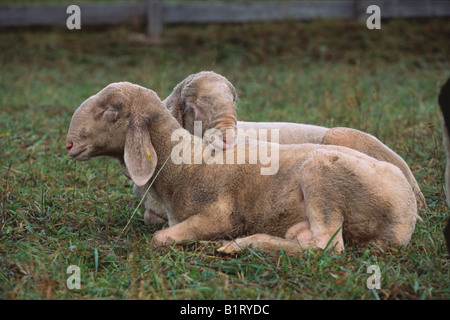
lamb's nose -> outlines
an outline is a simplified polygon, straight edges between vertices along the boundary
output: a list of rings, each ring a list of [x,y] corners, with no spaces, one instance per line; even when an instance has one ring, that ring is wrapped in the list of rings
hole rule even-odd
[[[66,143],[66,147],[67,151],[70,151],[73,146],[73,143],[69,142],[70,143]]]

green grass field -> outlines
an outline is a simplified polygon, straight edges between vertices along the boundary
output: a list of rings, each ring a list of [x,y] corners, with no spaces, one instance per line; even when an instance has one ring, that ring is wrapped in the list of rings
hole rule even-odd
[[[364,23],[345,21],[292,22],[259,24],[170,26],[165,29],[162,44],[153,45],[137,42],[133,34],[141,31],[140,26],[93,28],[71,31],[62,28],[20,29],[0,29],[0,299],[450,299],[450,265],[442,234],[448,215],[443,186],[445,158],[442,143],[437,95],[440,87],[450,75],[450,24],[448,19],[382,21],[382,30],[368,30]],[[118,163],[106,158],[97,158],[83,163],[70,160],[65,149],[65,139],[73,112],[85,99],[112,82],[128,81],[152,88],[163,100],[184,77],[202,70],[213,70],[227,77],[235,86],[239,95],[238,112],[239,119],[253,121],[289,121],[329,126],[348,126],[373,134],[404,158],[416,177],[427,200],[429,210],[420,212],[423,221],[417,225],[408,248],[349,247],[340,255],[310,250],[296,256],[262,253],[249,250],[238,257],[223,257],[215,253],[216,245],[212,243],[194,243],[164,251],[153,252],[149,244],[155,229],[144,225],[142,207],[132,221],[129,233],[122,233],[139,201],[132,193],[132,183],[122,175]],[[368,265],[379,265],[381,273],[381,290],[367,289]],[[80,266],[81,289],[68,290],[66,269],[71,265]]]

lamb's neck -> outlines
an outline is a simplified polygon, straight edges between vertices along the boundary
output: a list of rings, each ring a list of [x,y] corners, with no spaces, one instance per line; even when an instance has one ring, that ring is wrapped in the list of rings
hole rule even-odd
[[[155,178],[156,174],[159,174],[154,183],[155,188],[166,190],[163,192],[171,192],[180,180],[184,179],[184,175],[186,174],[187,164],[177,164],[172,161],[171,156],[173,148],[180,142],[178,141],[172,141],[172,135],[175,130],[184,130],[172,116],[168,113],[158,115],[158,119],[153,119],[152,122],[150,136],[151,134],[151,140],[157,156],[157,163],[154,174],[149,183]]]
[[[169,113],[165,113],[156,115],[152,120],[151,128],[149,128],[150,132],[151,140],[156,153],[158,157],[159,164],[170,156],[173,148],[178,142],[171,139],[172,135],[175,130],[184,130],[173,117]]]

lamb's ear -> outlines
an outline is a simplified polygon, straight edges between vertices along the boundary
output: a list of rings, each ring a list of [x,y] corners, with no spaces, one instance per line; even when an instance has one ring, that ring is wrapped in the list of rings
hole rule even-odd
[[[144,186],[150,179],[152,177],[156,167],[157,161],[157,156],[151,141],[150,132],[149,133],[150,128],[145,120],[132,117],[127,130],[125,143],[124,158],[125,165],[134,183],[138,186]]]
[[[177,121],[182,127],[183,125],[183,109],[182,111],[183,104],[182,106],[178,100],[174,105],[173,108],[170,110],[172,115]]]
[[[235,103],[237,99],[237,93],[235,88],[232,83],[227,80],[228,83],[227,83],[231,93],[233,97],[233,103]]]
[[[175,87],[173,91],[163,102],[163,103],[180,125],[183,125],[183,112],[181,102],[181,91],[180,84]]]
[[[200,121],[204,122],[206,120],[206,116],[202,110],[199,106],[200,101],[198,100],[198,96],[200,91],[199,84],[199,77],[196,75],[190,79],[191,80],[186,82],[181,93],[181,100],[184,104],[184,113],[188,111],[193,112],[195,121]]]
[[[195,75],[190,75],[182,81],[176,86],[171,94],[164,100],[164,104],[182,127],[183,126],[183,121],[185,109],[186,107],[185,102],[182,98],[182,93],[185,87],[194,79]]]

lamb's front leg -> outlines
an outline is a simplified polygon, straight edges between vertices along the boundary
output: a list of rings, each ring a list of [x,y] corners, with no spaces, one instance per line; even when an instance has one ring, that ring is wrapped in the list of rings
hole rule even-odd
[[[165,229],[159,231],[154,234],[152,240],[152,245],[158,247],[171,245],[174,243],[182,243],[188,241],[210,240],[223,239],[230,236],[233,228],[229,218],[225,214],[220,214],[216,211],[210,211],[210,213],[200,214],[194,215],[180,223]]]
[[[167,223],[167,219],[164,218],[159,215],[152,210],[147,208],[144,214],[144,221],[145,225],[149,226],[150,225],[159,226],[163,225]]]
[[[133,191],[138,198],[141,199],[145,196],[144,202],[146,210],[144,216],[144,221],[146,225],[152,225],[159,226],[167,223],[167,215],[165,210],[161,206],[159,201],[155,199],[154,190],[151,189],[147,195],[146,193],[148,186],[146,185],[140,187],[134,184]]]

